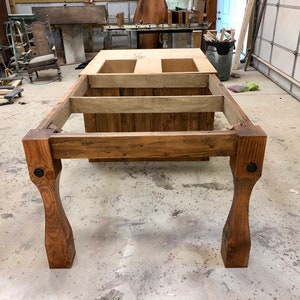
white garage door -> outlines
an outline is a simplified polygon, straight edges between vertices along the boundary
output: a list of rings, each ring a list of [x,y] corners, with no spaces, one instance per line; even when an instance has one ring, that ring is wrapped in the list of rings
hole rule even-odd
[[[265,13],[256,44],[253,63],[255,67],[295,97],[300,101],[300,57],[299,53],[300,47],[300,0],[268,0]]]

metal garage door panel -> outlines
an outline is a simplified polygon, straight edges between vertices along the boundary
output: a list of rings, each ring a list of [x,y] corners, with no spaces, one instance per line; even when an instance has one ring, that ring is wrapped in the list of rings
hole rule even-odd
[[[294,85],[292,89],[292,91],[293,95],[299,99],[300,99],[300,88]]]
[[[276,14],[277,8],[273,6],[268,6],[265,12],[263,23],[261,27],[261,31],[264,38],[270,40],[274,39],[273,38],[273,34],[275,23],[276,18]]]
[[[298,59],[296,64],[295,71],[294,79],[300,82],[300,59]]]
[[[294,54],[274,45],[272,55],[271,64],[285,73],[291,76],[292,76],[293,67],[294,63]]]
[[[255,53],[259,53],[259,56],[263,59],[267,61],[270,61],[271,49],[271,45],[268,41],[262,40],[260,40],[259,43],[256,43],[256,48]]]
[[[288,49],[292,50],[296,50],[297,46],[299,31],[299,25],[297,29],[296,23],[297,24],[299,24],[300,16],[300,9],[296,9],[283,7],[280,7],[278,14],[276,29],[276,32],[274,38],[274,42],[288,48]]]
[[[283,5],[292,5],[299,6],[299,0],[280,0],[280,4]],[[272,0],[277,3],[279,1]],[[269,2],[271,2],[270,0]]]

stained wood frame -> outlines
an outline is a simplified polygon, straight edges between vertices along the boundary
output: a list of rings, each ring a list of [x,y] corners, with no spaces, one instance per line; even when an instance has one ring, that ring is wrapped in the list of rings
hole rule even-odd
[[[46,224],[45,243],[50,268],[71,268],[75,253],[75,248],[72,230],[62,206],[59,194],[59,177],[61,170],[61,159],[86,158],[93,160],[110,161],[175,160],[199,160],[207,156],[229,156],[234,185],[234,192],[232,206],[223,230],[221,252],[225,267],[247,267],[251,245],[248,215],[250,196],[254,185],[261,176],[266,142],[266,133],[258,126],[254,126],[214,73],[202,74],[195,72],[156,74],[133,74],[123,73],[101,74],[97,71],[93,75],[82,74],[69,91],[47,116],[36,129],[30,130],[23,140],[23,144],[31,180],[36,184],[44,201]],[[132,114],[153,116],[163,113],[167,114],[200,114],[200,119],[218,112],[223,112],[231,127],[225,130],[206,130],[206,126],[190,130],[155,130],[155,124],[150,126],[148,131],[126,131],[98,132],[97,126],[90,127],[86,123],[86,129],[92,132],[78,133],[64,133],[61,129],[73,113],[83,113],[87,123],[92,123],[100,115],[113,115],[124,114],[128,117],[125,122],[132,122]],[[136,90],[131,96],[118,94],[114,96],[115,90],[138,89],[149,89],[155,87],[165,89],[193,89],[206,88],[206,94],[188,95],[154,95],[148,96],[136,95]],[[106,95],[92,95],[102,89]],[[94,68],[97,63],[96,58],[90,69]]]

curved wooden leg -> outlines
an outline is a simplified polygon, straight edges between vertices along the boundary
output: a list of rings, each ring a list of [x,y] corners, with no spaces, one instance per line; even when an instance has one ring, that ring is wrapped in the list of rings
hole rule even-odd
[[[221,252],[225,267],[247,267],[248,263],[251,244],[249,225],[249,203],[252,190],[255,184],[261,175],[266,142],[266,134],[258,127],[250,128],[236,127],[235,129],[238,133],[237,154],[229,160],[233,176],[234,184],[234,193],[232,205],[226,222],[223,231]]]
[[[49,138],[53,131],[51,130],[32,130],[22,139],[31,180],[35,183],[39,190],[43,200],[45,212],[45,244],[50,268],[71,268],[75,254],[75,249],[72,229],[65,214],[61,201],[59,191],[59,181],[61,170],[62,169],[60,160],[54,160],[51,155],[51,151],[49,143]]]
[[[256,181],[245,179],[234,178],[234,193],[232,205],[226,222],[223,231],[221,252],[225,267],[247,267],[248,263],[251,243],[248,216],[250,196]]]
[[[45,212],[45,244],[50,268],[71,268],[75,254],[75,249],[72,229],[65,214],[61,201],[59,193],[59,182],[60,172],[55,180],[49,180],[49,181],[36,184],[41,194],[43,200]]]

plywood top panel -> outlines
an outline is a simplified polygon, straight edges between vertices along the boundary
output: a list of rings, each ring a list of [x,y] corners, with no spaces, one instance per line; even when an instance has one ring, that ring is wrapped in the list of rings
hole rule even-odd
[[[118,74],[118,73],[135,74],[135,75],[142,74],[178,73],[196,73],[207,74],[216,73],[216,71],[201,50],[196,48],[188,48],[180,49],[143,49],[109,50],[101,50],[80,74],[83,75],[92,75],[105,73]]]

